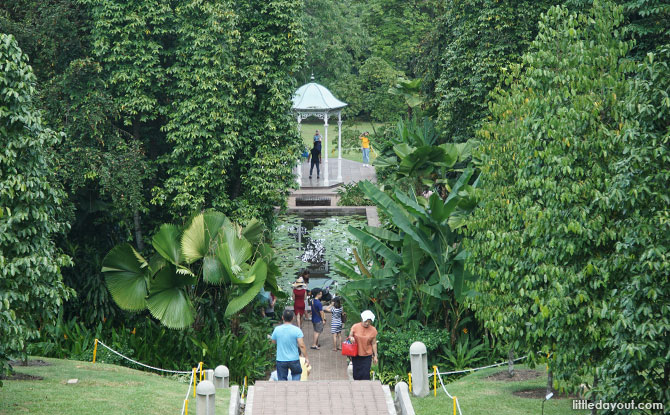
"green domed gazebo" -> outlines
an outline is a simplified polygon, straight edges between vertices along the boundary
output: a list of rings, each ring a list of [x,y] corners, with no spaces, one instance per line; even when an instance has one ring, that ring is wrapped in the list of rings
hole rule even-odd
[[[337,182],[342,182],[341,124],[341,110],[348,105],[333,96],[333,95],[326,87],[314,82],[310,82],[298,88],[293,97],[293,104],[292,109],[297,115],[299,127],[303,119],[313,116],[324,120],[324,152],[325,156],[324,161],[324,186],[330,186],[328,168],[328,120],[331,115],[337,115],[338,121],[338,169]],[[298,182],[301,183],[301,169],[298,165]],[[310,80],[314,80],[313,74]]]

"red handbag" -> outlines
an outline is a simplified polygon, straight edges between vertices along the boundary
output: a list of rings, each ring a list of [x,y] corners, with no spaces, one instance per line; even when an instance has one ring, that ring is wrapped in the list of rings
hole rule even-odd
[[[342,355],[347,356],[354,357],[358,356],[358,349],[356,344],[355,343],[351,343],[349,340],[345,340],[342,344]]]

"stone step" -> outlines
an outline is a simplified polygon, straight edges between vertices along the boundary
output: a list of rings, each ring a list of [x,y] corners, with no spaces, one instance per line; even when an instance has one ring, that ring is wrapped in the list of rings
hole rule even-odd
[[[245,405],[245,415],[282,415],[299,414],[322,415],[397,415],[389,387],[377,381],[357,381],[333,380],[331,381],[319,381],[297,382],[292,381],[278,382],[261,381],[257,382],[250,388]]]

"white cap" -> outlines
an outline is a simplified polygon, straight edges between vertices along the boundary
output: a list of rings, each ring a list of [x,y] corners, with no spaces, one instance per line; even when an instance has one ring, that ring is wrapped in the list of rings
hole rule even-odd
[[[363,322],[369,320],[371,320],[373,323],[375,319],[375,316],[373,312],[369,310],[366,310],[361,313],[361,319]]]

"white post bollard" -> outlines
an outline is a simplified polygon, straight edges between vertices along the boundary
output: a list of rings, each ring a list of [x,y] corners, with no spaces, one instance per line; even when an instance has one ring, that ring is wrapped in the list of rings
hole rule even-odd
[[[225,365],[220,365],[215,368],[214,373],[214,385],[216,389],[229,388],[229,370]]]
[[[426,346],[421,342],[414,342],[410,347],[410,356],[412,380],[412,392],[414,396],[424,397],[428,395],[430,390],[430,384],[428,376],[427,351]]]
[[[203,380],[197,385],[196,390],[196,415],[215,415],[215,388],[212,382],[207,380]]]
[[[214,383],[214,370],[212,369],[208,369],[204,371],[204,379]]]

